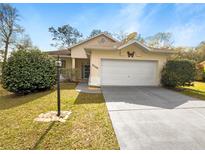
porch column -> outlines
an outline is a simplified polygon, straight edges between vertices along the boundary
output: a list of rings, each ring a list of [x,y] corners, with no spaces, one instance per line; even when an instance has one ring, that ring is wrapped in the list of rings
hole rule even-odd
[[[75,69],[75,58],[72,58],[72,69]]]
[[[71,77],[74,82],[76,79],[75,66],[75,58],[72,58],[72,77]]]

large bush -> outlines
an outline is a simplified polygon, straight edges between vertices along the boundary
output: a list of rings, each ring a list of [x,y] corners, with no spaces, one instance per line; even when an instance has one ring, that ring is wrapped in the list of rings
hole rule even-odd
[[[56,73],[54,59],[49,57],[45,54],[40,52],[39,50],[33,49],[34,50],[24,51],[19,51],[13,52],[8,60],[8,61],[3,68],[2,75],[2,83],[4,88],[11,92],[13,92],[19,94],[25,94],[36,91],[39,91],[51,88],[56,82]]]
[[[171,60],[169,61],[168,61],[162,71],[162,75],[161,80],[162,85],[169,87],[186,86],[190,86],[194,80],[195,79],[196,71],[195,64],[193,61],[187,60]]]
[[[195,80],[198,81],[203,81],[204,75],[204,66],[199,64],[197,65],[196,66],[196,73]]]
[[[205,72],[203,72],[202,81],[205,82]]]

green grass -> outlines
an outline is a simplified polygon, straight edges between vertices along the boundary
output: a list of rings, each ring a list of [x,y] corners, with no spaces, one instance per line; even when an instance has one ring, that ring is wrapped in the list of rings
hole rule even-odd
[[[40,113],[44,113],[52,110],[56,110],[56,91],[52,90],[23,96],[17,96],[4,90],[0,85],[0,149],[119,149],[119,147],[107,110],[104,99],[102,94],[86,94],[75,92],[75,84],[63,83],[61,89],[61,94],[62,110],[71,110],[72,112],[71,117],[64,123],[55,122],[45,123],[35,122],[34,120]]]
[[[194,86],[186,87],[182,87],[178,88],[180,91],[182,93],[186,95],[187,95],[197,98],[204,100],[205,100],[205,83],[203,82],[194,82]]]

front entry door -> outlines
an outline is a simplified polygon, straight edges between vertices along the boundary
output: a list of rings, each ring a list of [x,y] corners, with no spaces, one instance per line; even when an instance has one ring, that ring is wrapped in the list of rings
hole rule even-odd
[[[86,80],[89,78],[90,72],[90,65],[86,64],[83,66],[83,79],[87,79]]]

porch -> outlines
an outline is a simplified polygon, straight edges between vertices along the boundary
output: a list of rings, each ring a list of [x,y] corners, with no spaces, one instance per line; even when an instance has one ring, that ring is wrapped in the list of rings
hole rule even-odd
[[[90,59],[86,59],[72,58],[72,69],[75,73],[75,74],[72,79],[72,80],[82,82],[88,82],[90,73]]]

